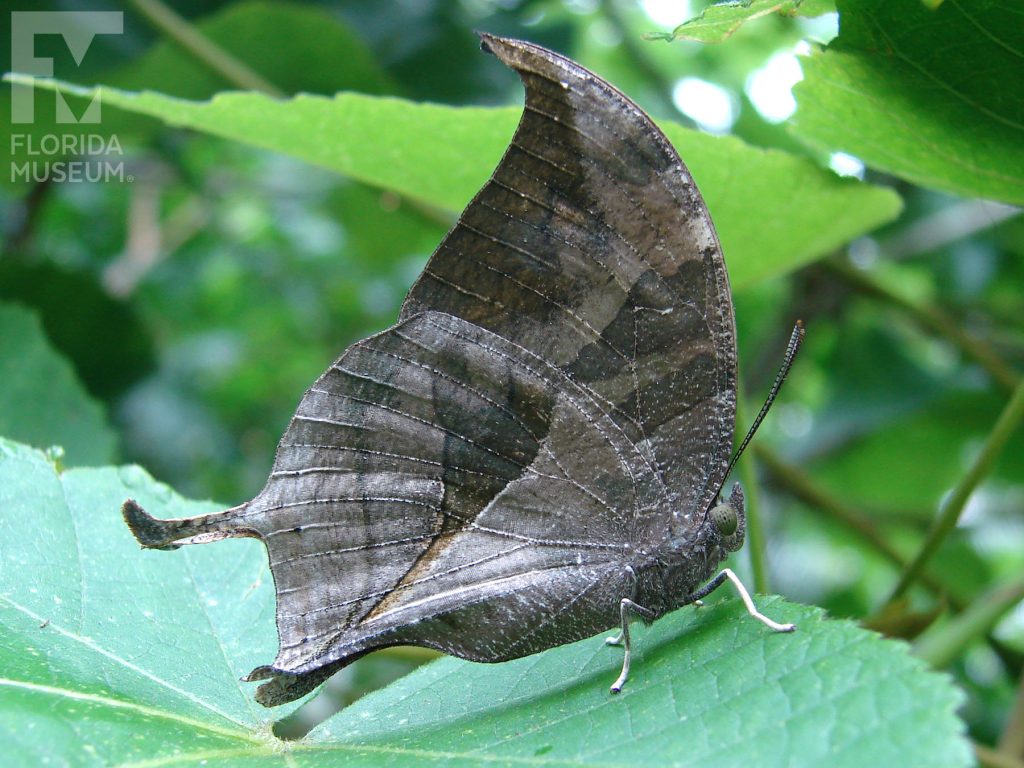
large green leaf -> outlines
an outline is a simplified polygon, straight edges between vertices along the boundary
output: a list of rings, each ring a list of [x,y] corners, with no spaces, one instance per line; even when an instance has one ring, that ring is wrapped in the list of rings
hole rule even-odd
[[[40,447],[63,446],[67,463],[99,465],[113,461],[116,450],[116,437],[108,425],[102,407],[84,390],[69,362],[52,349],[35,313],[15,304],[0,302],[0,434]]]
[[[344,710],[300,742],[280,743],[269,734],[268,721],[283,712],[262,710],[237,678],[253,665],[273,658],[273,591],[260,543],[245,539],[166,552],[141,552],[117,514],[120,501],[131,495],[160,516],[189,515],[211,509],[210,504],[185,501],[134,467],[59,471],[38,451],[0,440],[0,541],[4,542],[0,587],[0,743],[7,764],[111,765],[147,761],[160,765],[486,765],[526,762],[547,765],[833,765],[961,766],[972,761],[954,710],[962,698],[944,675],[929,672],[900,642],[886,641],[847,622],[826,620],[820,610],[769,598],[760,602],[775,618],[798,623],[796,634],[776,635],[748,617],[739,601],[731,597],[704,608],[679,610],[646,629],[637,626],[634,674],[622,695],[612,697],[608,691],[622,653],[594,638],[513,662],[485,666],[444,658]]]
[[[840,34],[825,50],[801,61],[806,79],[794,89],[799,108],[793,120],[798,136],[820,147],[853,153],[869,165],[919,184],[966,196],[984,197],[1019,204],[1024,202],[1024,18],[1017,0],[974,0],[970,2],[944,2],[932,11],[917,0],[839,0]]]
[[[191,102],[151,92],[132,93],[109,88],[87,89],[51,82],[47,86],[90,99],[98,92],[104,104],[159,118],[172,125],[184,126],[287,154],[340,172],[354,178],[454,212],[462,209],[491,173],[512,136],[520,110],[515,108],[459,108],[347,93],[331,98],[303,94],[288,100],[274,100],[256,93],[223,93],[206,102]],[[896,217],[902,205],[894,192],[836,176],[805,159],[774,150],[760,150],[731,137],[714,137],[666,124],[667,134],[690,169],[707,202],[721,237],[734,287],[787,272]]]
[[[197,32],[283,93],[307,92],[332,94],[343,89],[367,93],[388,93],[396,90],[364,43],[338,16],[322,8],[293,3],[273,3],[260,0],[232,3],[195,22]],[[57,122],[52,93],[36,92],[33,122],[11,124],[11,101],[6,93],[0,95],[0,124],[11,125],[12,139],[0,142],[0,166],[21,168],[26,161],[56,160],[61,158],[40,149],[55,136],[97,135],[109,138],[113,133],[121,142],[147,135],[160,124],[139,114],[116,112],[103,113],[101,124],[72,124]],[[101,78],[104,83],[130,90],[148,88],[181,98],[204,99],[233,84],[174,41],[161,40],[128,65],[110,70]],[[0,184],[16,183],[25,174],[5,173],[0,179]],[[82,61],[92,62],[90,50]],[[286,45],[280,41],[297,41]]]
[[[272,657],[275,648],[273,588],[256,541],[229,542],[227,547],[203,548],[153,558],[141,553],[118,514],[119,505],[130,495],[168,515],[190,515],[212,510],[211,505],[184,501],[134,467],[57,471],[39,452],[0,440],[0,539],[3,543],[3,567],[0,585],[0,719],[6,756],[13,747],[22,765],[40,765],[45,761],[105,765],[188,750],[236,748],[268,743],[266,724],[272,716],[258,705],[237,678],[258,663]]]

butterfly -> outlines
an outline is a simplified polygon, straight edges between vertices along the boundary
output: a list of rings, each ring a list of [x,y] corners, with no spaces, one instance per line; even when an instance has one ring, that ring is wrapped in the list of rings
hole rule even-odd
[[[700,599],[728,579],[734,582],[752,615],[777,631],[793,629],[762,616],[730,569],[711,577],[725,557],[743,544],[745,526],[743,494],[737,483],[726,500],[720,494],[730,467],[736,400],[736,344],[731,292],[719,242],[701,195],[674,148],[643,111],[613,86],[567,58],[530,43],[482,34],[482,47],[520,74],[527,93],[523,115],[502,161],[441,243],[408,294],[396,325],[352,345],[307,391],[281,440],[266,487],[250,502],[213,514],[174,520],[157,520],[128,499],[122,515],[142,547],[164,549],[247,535],[265,543],[276,588],[279,652],[273,663],[255,669],[245,679],[263,682],[255,697],[267,707],[294,700],[366,653],[392,645],[420,645],[473,661],[496,662],[521,657],[618,627],[625,663],[611,690],[621,690],[630,669],[629,619],[649,620]],[[777,391],[803,331],[799,327],[773,392]]]

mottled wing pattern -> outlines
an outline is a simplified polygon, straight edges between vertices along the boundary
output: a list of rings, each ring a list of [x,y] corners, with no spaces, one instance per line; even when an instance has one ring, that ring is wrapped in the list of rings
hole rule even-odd
[[[377,647],[413,642],[479,661],[501,661],[588,636],[618,623],[618,602],[635,588],[630,568],[670,535],[697,525],[721,484],[731,446],[735,401],[735,340],[727,278],[713,226],[691,178],[664,136],[636,106],[608,84],[565,58],[530,44],[483,35],[484,46],[520,73],[528,93],[523,117],[504,159],[440,246],[408,296],[398,326],[353,345],[306,393],[281,442],[268,484],[253,501],[220,513],[179,520],[155,520],[130,500],[123,513],[136,538],[146,547],[168,548],[233,536],[258,536],[267,546],[276,587],[280,651],[273,665],[256,669],[249,678],[267,680],[257,697],[268,706],[301,696],[341,666]]]
[[[727,277],[717,238],[702,198],[675,150],[648,117],[619,91],[571,61],[531,44],[483,35],[483,46],[519,73],[526,87],[526,104],[520,124],[501,163],[439,247],[406,300],[402,318],[431,308],[456,315],[515,342],[562,369],[574,382],[594,392],[611,416],[655,463],[668,490],[674,512],[682,521],[704,513],[721,483],[731,449],[735,406],[735,334]],[[669,519],[654,523],[666,531]]]
[[[281,646],[274,670],[304,673],[370,647],[405,642],[433,645],[467,657],[495,661],[582,637],[613,625],[621,585],[570,630],[556,619],[578,594],[607,587],[610,571],[622,572],[634,525],[657,509],[661,489],[653,470],[618,427],[589,396],[556,368],[510,342],[456,317],[428,311],[354,345],[308,390],[280,444],[275,464],[264,491],[246,506],[238,521],[266,542],[277,589],[277,615]],[[450,625],[479,618],[505,595],[514,595],[500,608],[511,622],[480,622],[462,638],[451,639]],[[450,631],[438,633],[435,618],[442,616]]]

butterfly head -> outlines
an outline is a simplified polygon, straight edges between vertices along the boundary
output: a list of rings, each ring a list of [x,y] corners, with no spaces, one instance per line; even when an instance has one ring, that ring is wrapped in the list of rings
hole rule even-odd
[[[728,552],[737,551],[743,544],[745,533],[745,511],[743,490],[739,483],[735,483],[728,499],[719,498],[718,503],[709,509],[705,524],[710,526],[718,536],[720,547]]]
[[[741,549],[745,533],[745,518],[744,495],[738,482],[727,499],[718,498],[715,504],[709,508],[698,525],[669,537],[657,554],[660,588],[653,593],[647,592],[643,594],[647,606],[664,611],[687,603],[690,595],[708,579],[730,552]],[[658,597],[666,598],[664,604],[658,604]]]

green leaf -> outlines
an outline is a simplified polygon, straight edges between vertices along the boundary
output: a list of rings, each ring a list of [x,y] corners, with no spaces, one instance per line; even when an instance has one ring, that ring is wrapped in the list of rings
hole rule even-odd
[[[274,100],[256,93],[223,93],[206,102],[190,102],[150,92],[132,93],[108,88],[88,89],[51,82],[36,84],[90,99],[99,92],[104,104],[160,118],[170,125],[184,126],[287,154],[365,182],[453,212],[461,210],[492,173],[512,135],[521,110],[515,108],[459,108],[347,93],[331,98],[303,94],[289,100]],[[732,137],[715,137],[668,124],[665,131],[688,166],[704,196],[721,237],[734,287],[788,272],[893,219],[900,212],[901,202],[892,191],[837,177],[808,160],[775,150],[756,149]]]
[[[0,301],[0,434],[39,447],[62,446],[67,464],[99,464],[111,462],[116,455],[116,436],[108,425],[102,408],[85,391],[72,368],[65,359],[52,349],[35,313],[17,305]]]
[[[836,10],[833,0],[745,0],[741,2],[724,2],[711,5],[695,17],[679,25],[667,33],[652,33],[644,36],[648,39],[669,41],[684,40],[706,43],[721,43],[730,37],[744,24],[767,15],[775,14],[787,16],[816,17]]]
[[[134,467],[57,471],[39,451],[0,440],[0,541],[4,542],[0,595],[0,747],[15,766],[52,762],[99,766],[151,760],[154,764],[331,766],[444,764],[473,766],[525,762],[559,765],[669,765],[722,766],[772,763],[791,766],[968,765],[972,761],[955,710],[962,698],[946,676],[931,672],[899,642],[884,640],[845,621],[826,620],[820,610],[769,598],[758,601],[774,618],[799,624],[793,635],[774,634],[748,616],[732,595],[702,609],[684,608],[635,633],[634,675],[620,697],[607,693],[621,661],[621,651],[594,638],[506,664],[483,665],[444,658],[363,699],[329,720],[301,742],[276,742],[268,731],[269,720],[288,711],[260,709],[238,676],[274,656],[273,589],[260,543],[242,539],[170,552],[141,552],[118,515],[118,505],[129,495],[164,517],[199,514],[213,505],[183,500]]]
[[[634,634],[637,657],[633,676],[619,698],[609,698],[607,686],[620,659],[595,639],[490,669],[445,658],[354,704],[311,734],[312,742],[369,743],[416,752],[450,753],[500,760],[536,756],[561,764],[726,766],[763,765],[768,754],[776,765],[862,766],[866,764],[969,765],[971,760],[953,714],[960,696],[943,680],[906,655],[905,646],[858,629],[852,623],[826,620],[821,611],[770,598],[761,606],[775,618],[799,624],[790,637],[771,633],[748,617],[737,599],[724,600],[707,609],[681,610]],[[937,742],[909,746],[910,733],[932,721]]]
[[[978,196],[1017,204],[1024,203],[1024,28],[1018,4],[1009,0],[976,0],[970,3],[944,3],[933,11],[917,0],[839,0],[840,34],[825,50],[801,61],[806,79],[794,89],[799,108],[793,120],[796,135],[817,147],[854,154],[869,165],[921,185],[965,196]]]
[[[111,402],[155,368],[154,343],[137,312],[124,298],[115,296],[102,284],[96,270],[84,266],[89,254],[101,258],[111,222],[96,223],[88,234],[77,232],[73,221],[50,224],[54,245],[42,246],[47,258],[0,258],[0,301],[8,300],[36,311],[47,338],[54,349],[65,356],[86,389],[101,401]],[[74,257],[56,244],[76,237]],[[106,463],[113,459],[109,456],[98,456],[93,463]],[[117,232],[118,248],[123,244]]]
[[[197,21],[196,30],[287,94],[300,91],[332,94],[339,90],[354,90],[367,93],[384,93],[394,90],[394,85],[377,64],[372,53],[358,36],[333,13],[323,8],[295,3],[274,3],[263,0],[233,3]],[[205,98],[233,85],[173,42],[163,40],[135,62],[114,74],[110,84],[127,89],[156,89],[175,96],[194,99]],[[301,41],[301,45],[282,44],[282,41]]]
[[[369,93],[389,93],[396,89],[361,39],[335,15],[324,9],[293,3],[271,3],[259,0],[231,4],[193,23],[198,33],[285,93],[307,92],[332,94],[343,89]],[[103,138],[108,145],[113,134],[123,144],[131,143],[128,139],[148,136],[158,124],[149,118],[129,113],[103,113],[100,125],[66,124],[56,118],[52,93],[36,92],[33,122],[12,124],[10,98],[0,98],[0,124],[12,125],[12,138],[0,143],[0,167],[22,169],[26,161],[60,160],[64,152],[54,151],[54,138],[83,137],[82,143],[75,144],[69,154],[80,152],[88,134]],[[106,72],[101,81],[128,90],[148,88],[181,98],[202,99],[234,86],[229,81],[174,42],[162,39],[130,64]],[[0,184],[23,183],[24,173],[7,173],[0,177]],[[91,61],[91,52],[84,61]]]
[[[270,742],[265,725],[272,716],[252,700],[250,688],[237,680],[253,666],[272,657],[275,649],[273,587],[257,541],[233,541],[227,547],[201,548],[152,557],[140,551],[120,517],[119,506],[129,495],[169,516],[211,512],[213,505],[184,501],[134,467],[70,470],[60,473],[38,452],[0,439],[0,541],[4,542],[0,597],[0,717],[5,754],[14,746],[21,764],[43,764],[44,757],[78,765],[105,765],[191,750],[254,749]]]
[[[903,207],[899,197],[891,190],[841,178],[809,161],[778,150],[755,148],[732,136],[714,137],[672,124],[660,125],[685,161],[704,197],[720,237],[733,289],[740,289],[766,279],[783,275],[819,258],[896,217]]]

